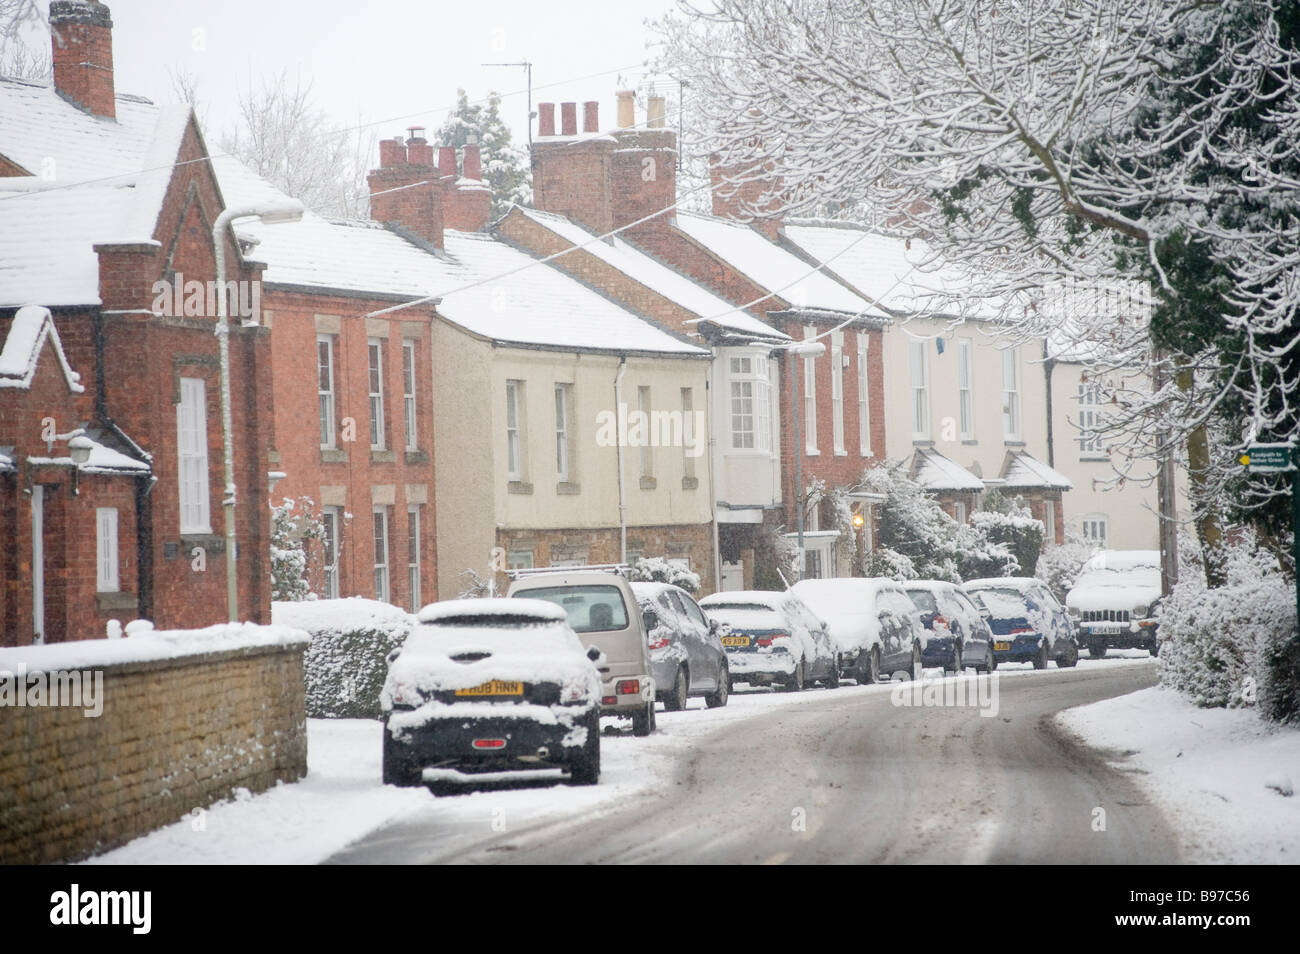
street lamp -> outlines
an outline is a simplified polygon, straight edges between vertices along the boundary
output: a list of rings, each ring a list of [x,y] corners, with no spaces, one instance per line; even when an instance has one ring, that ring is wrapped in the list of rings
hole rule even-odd
[[[801,404],[798,393],[797,358],[817,357],[825,353],[825,345],[813,339],[788,345],[771,346],[755,344],[756,347],[768,347],[772,352],[785,351],[790,357],[791,398],[793,425],[793,453],[795,465],[795,498],[798,556],[798,572],[801,578],[805,567],[804,524],[802,493],[802,464],[803,448],[801,444]]]
[[[228,618],[231,623],[238,622],[238,596],[237,592],[235,511],[236,489],[234,474],[229,345],[229,323],[227,303],[225,240],[228,227],[236,219],[254,217],[269,225],[300,221],[305,210],[299,201],[291,200],[225,208],[218,216],[213,226],[217,283],[217,333],[219,343],[221,402],[225,488],[223,497],[226,561]]]

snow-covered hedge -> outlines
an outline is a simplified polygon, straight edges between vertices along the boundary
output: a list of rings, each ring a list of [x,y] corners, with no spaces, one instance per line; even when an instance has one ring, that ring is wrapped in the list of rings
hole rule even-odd
[[[660,582],[677,586],[693,594],[698,593],[702,584],[699,575],[686,568],[671,563],[661,557],[641,557],[633,564],[629,576],[629,580],[643,582]]]
[[[1164,604],[1160,619],[1162,681],[1187,695],[1202,707],[1230,707],[1258,705],[1262,716],[1279,722],[1300,720],[1300,648],[1298,644],[1294,584],[1279,571],[1275,557],[1248,544],[1227,548],[1225,562],[1227,585],[1208,589],[1200,575],[1185,575]]]
[[[379,697],[387,672],[387,654],[404,643],[414,624],[414,617],[391,604],[360,598],[298,602],[273,602],[272,619],[275,624],[293,627],[311,634],[312,640],[304,659],[307,716],[317,718],[378,718],[380,714]]]
[[[1068,593],[1077,580],[1083,566],[1096,550],[1095,546],[1085,541],[1075,533],[1069,532],[1065,543],[1049,546],[1039,556],[1034,575],[1045,584],[1057,599],[1064,605]]]

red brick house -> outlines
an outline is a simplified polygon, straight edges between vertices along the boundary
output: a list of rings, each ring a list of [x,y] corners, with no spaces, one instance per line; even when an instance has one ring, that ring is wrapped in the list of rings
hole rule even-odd
[[[218,350],[213,312],[215,269],[212,224],[225,205],[189,108],[161,108],[113,89],[111,18],[107,6],[87,0],[55,0],[50,9],[55,67],[52,86],[0,78],[0,448],[0,608],[3,645],[103,636],[110,620],[150,619],[160,628],[207,625],[226,619],[225,544],[222,521],[223,463]],[[268,328],[237,319],[230,339],[240,616],[269,622],[267,471],[272,418],[264,405],[271,375]],[[230,279],[250,286],[259,276],[229,242]],[[195,295],[172,295],[194,283]]]
[[[885,456],[881,332],[887,314],[772,240],[772,222],[751,226],[730,220],[738,213],[735,201],[715,187],[713,216],[676,210],[677,133],[665,127],[662,99],[650,96],[644,125],[635,122],[633,93],[618,93],[618,124],[614,130],[600,131],[597,102],[583,103],[583,131],[578,130],[577,103],[560,103],[560,129],[555,127],[555,104],[540,103],[538,135],[533,144],[534,205],[600,234],[622,227],[621,240],[763,323],[774,334],[796,339],[816,336],[827,346],[824,356],[800,360],[800,418],[813,424],[800,435],[804,487],[853,488],[863,470]],[[774,414],[780,429],[769,450],[779,471],[779,490],[758,507],[750,500],[728,501],[725,479],[717,479],[719,536],[722,563],[744,566],[744,585],[752,585],[757,527],[795,529],[794,441],[788,358],[773,350],[769,357]],[[806,560],[806,572],[816,575],[848,575],[854,546],[869,545],[869,539],[830,532],[834,515],[831,494],[821,507],[810,501],[806,509],[806,547],[817,553]],[[585,255],[559,258],[556,263],[639,308],[639,301],[595,269]],[[498,226],[506,236],[544,252],[552,246],[514,212]],[[732,363],[719,363],[714,392],[728,393]],[[733,334],[727,343],[744,347],[762,337]],[[871,498],[860,494],[854,505],[868,510]],[[726,445],[725,425],[717,436]]]

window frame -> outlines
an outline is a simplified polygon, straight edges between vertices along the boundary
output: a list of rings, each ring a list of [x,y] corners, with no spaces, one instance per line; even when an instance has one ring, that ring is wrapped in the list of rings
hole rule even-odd
[[[909,339],[909,372],[911,404],[911,428],[913,441],[929,440],[931,435],[930,422],[929,381],[926,339]]]
[[[872,457],[870,419],[870,382],[868,360],[870,339],[866,334],[859,332],[857,339],[858,373],[859,452],[862,457]]]
[[[402,340],[402,365],[405,443],[405,450],[414,452],[418,450],[419,443],[418,439],[417,374],[417,341],[408,338]]]
[[[959,424],[959,436],[962,441],[972,441],[976,439],[975,418],[975,406],[973,398],[973,351],[971,338],[957,338],[957,345]]]
[[[372,509],[372,538],[374,553],[373,577],[374,597],[378,602],[391,602],[390,548],[391,544],[391,530],[389,523],[387,505],[375,505]],[[382,528],[382,542],[380,533]]]
[[[375,451],[387,450],[384,399],[383,359],[384,338],[367,338],[367,364],[368,414],[370,429],[370,450]]]
[[[564,382],[557,382],[554,389],[555,399],[556,429],[555,428],[556,444],[555,448],[557,480],[561,482],[569,482],[572,478],[572,445],[570,427],[572,412],[572,385]]]
[[[505,413],[506,435],[506,459],[508,480],[512,482],[520,482],[524,480],[523,398],[524,394],[524,382],[519,379],[506,379],[506,406]]]
[[[115,593],[120,591],[119,513],[117,508],[109,507],[96,508],[96,593]]]
[[[207,440],[207,381],[203,378],[180,377],[179,382],[180,401],[177,405],[178,444],[177,448],[178,476],[179,529],[182,534],[212,534],[211,509],[210,464]],[[192,432],[190,439],[186,436],[187,422]],[[187,492],[187,485],[190,481],[196,485]],[[192,418],[186,422],[187,407]],[[198,403],[194,403],[196,392]]]
[[[319,444],[321,450],[331,450],[337,448],[337,385],[335,365],[335,335],[319,332],[316,336],[317,351],[318,412],[320,436],[329,438]],[[324,368],[328,376],[328,389],[321,389],[321,348],[323,344],[326,350],[326,360]]]
[[[1004,440],[1013,441],[1022,441],[1023,425],[1021,398],[1021,381],[1019,351],[1019,345],[1003,349],[1002,366],[1003,387],[1002,391]]]
[[[331,505],[322,506],[322,523],[324,536],[322,542],[323,583],[325,591],[325,598],[334,599],[339,598],[340,592],[339,570],[342,539],[343,508]]]
[[[412,613],[418,612],[421,607],[422,597],[421,574],[422,567],[421,552],[422,524],[419,504],[407,504],[407,525],[408,547],[407,561],[408,579],[408,604]]]

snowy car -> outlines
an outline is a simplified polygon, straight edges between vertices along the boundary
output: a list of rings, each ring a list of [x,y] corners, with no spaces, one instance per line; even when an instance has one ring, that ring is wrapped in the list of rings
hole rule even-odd
[[[1162,591],[1160,552],[1103,550],[1088,560],[1066,598],[1066,609],[1077,625],[1080,642],[1086,645],[1092,658],[1103,658],[1109,647],[1146,649],[1155,657],[1159,651],[1157,613]]]
[[[633,582],[631,586],[646,619],[654,623],[648,631],[651,666],[658,698],[669,712],[684,709],[690,697],[703,697],[708,708],[726,706],[730,688],[727,653],[720,640],[718,624],[707,619],[694,599],[678,586],[657,582]]]
[[[835,649],[825,624],[796,596],[789,592],[759,591],[727,591],[708,596],[698,604],[711,620],[716,620],[729,629],[720,638],[728,654],[729,671],[733,680],[747,682],[752,685],[781,685],[792,691],[801,691],[808,682],[819,681],[828,687],[838,687],[840,673]]]
[[[988,621],[994,637],[994,657],[996,662],[1030,662],[1038,669],[1044,669],[1053,658],[1060,668],[1076,666],[1079,656],[1079,648],[1067,613],[1043,583],[1035,578],[1019,577],[974,579],[963,584],[962,589],[981,608],[989,612]]]
[[[836,647],[843,674],[855,678],[859,684],[875,683],[883,675],[898,671],[911,671],[913,662],[925,648],[926,636],[919,619],[900,585],[888,578],[827,578],[798,581],[791,589],[825,622]]]
[[[904,588],[920,614],[922,622],[929,634],[928,644],[922,655],[923,666],[941,666],[948,671],[959,672],[968,665],[978,670],[991,671],[996,668],[992,630],[972,600],[955,585],[946,581],[917,580],[905,582]]]
[[[385,784],[410,786],[482,779],[488,773],[557,768],[569,773],[574,784],[595,784],[600,774],[600,678],[595,664],[600,652],[584,649],[562,609],[548,602],[517,599],[470,599],[431,604],[419,612],[418,624],[401,648],[390,653],[388,674],[380,696],[383,719],[382,777]]]

